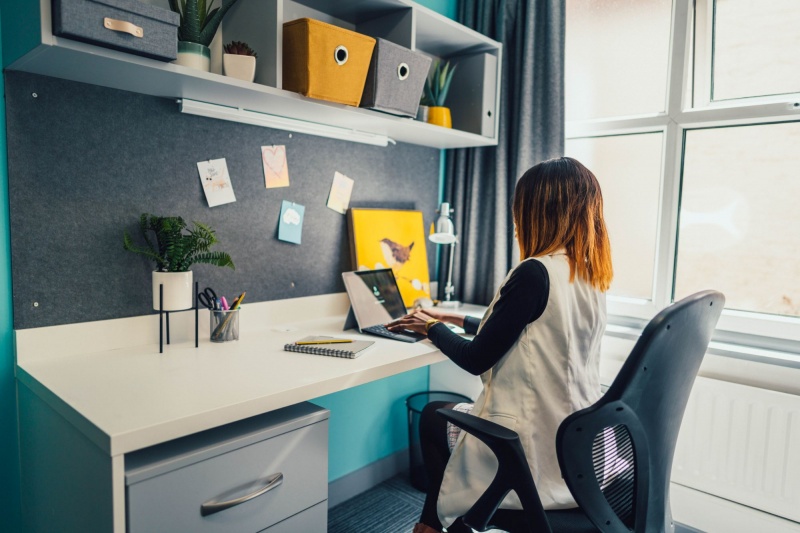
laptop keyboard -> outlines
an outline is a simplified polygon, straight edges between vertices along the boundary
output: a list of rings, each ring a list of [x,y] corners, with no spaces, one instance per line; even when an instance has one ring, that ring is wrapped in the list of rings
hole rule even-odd
[[[416,342],[425,338],[425,336],[411,331],[406,331],[403,333],[396,333],[389,330],[384,326],[380,324],[368,327],[362,329],[362,331],[404,342]]]

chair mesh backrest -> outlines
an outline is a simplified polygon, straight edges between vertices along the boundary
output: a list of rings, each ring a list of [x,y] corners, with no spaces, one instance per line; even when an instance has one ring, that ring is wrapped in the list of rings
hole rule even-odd
[[[606,500],[617,516],[629,529],[633,529],[635,514],[635,459],[630,434],[624,425],[620,424],[611,427],[607,427],[595,436],[592,448],[592,459],[596,479]]]
[[[666,533],[674,530],[669,503],[669,485],[675,446],[684,411],[692,385],[724,304],[724,295],[714,291],[704,291],[683,299],[658,313],[646,326],[608,391],[593,405],[569,415],[560,426],[557,435],[557,454],[564,479],[576,501],[596,527],[604,532],[623,533],[633,530],[639,533]]]

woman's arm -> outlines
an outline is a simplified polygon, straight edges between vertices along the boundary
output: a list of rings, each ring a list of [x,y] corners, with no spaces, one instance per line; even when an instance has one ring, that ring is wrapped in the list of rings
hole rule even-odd
[[[540,262],[534,260],[525,262],[518,267],[504,286],[490,316],[479,333],[470,341],[462,338],[440,323],[432,325],[427,333],[432,342],[447,356],[460,367],[475,375],[483,373],[499,361],[516,341],[526,326],[540,316],[544,310],[549,294],[549,278],[546,270]],[[437,317],[427,314],[428,309],[405,317],[388,325],[391,330],[411,329],[425,334],[425,326],[429,320]],[[466,326],[475,327],[474,321],[461,319],[466,331]]]

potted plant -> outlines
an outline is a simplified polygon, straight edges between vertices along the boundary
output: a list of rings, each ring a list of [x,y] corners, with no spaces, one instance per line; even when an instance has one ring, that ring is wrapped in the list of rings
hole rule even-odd
[[[440,61],[436,61],[428,77],[427,82],[424,88],[424,93],[423,97],[429,106],[428,113],[427,122],[448,128],[452,128],[452,122],[450,109],[444,106],[454,72],[456,67],[450,68],[450,62],[445,62],[443,66]]]
[[[221,0],[221,6],[211,9],[217,0],[169,0],[170,8],[180,15],[180,23],[178,33],[178,57],[175,63],[205,71],[210,71],[210,45],[224,16],[238,0]]]
[[[429,109],[433,102],[427,98],[427,93],[428,91],[426,87],[422,89],[423,91],[417,111],[416,120],[423,122],[427,122],[429,114]]]
[[[224,45],[223,66],[225,75],[246,81],[253,82],[255,78],[257,53],[249,47],[247,43],[238,41],[232,41],[231,43]]]
[[[193,221],[193,228],[187,228],[186,222],[180,217],[165,217],[155,216],[145,213],[140,216],[139,226],[147,247],[136,246],[127,231],[124,233],[123,246],[125,250],[140,254],[156,263],[157,269],[152,274],[153,309],[159,310],[159,286],[163,284],[163,310],[172,311],[188,309],[193,306],[193,273],[189,269],[194,263],[205,263],[235,269],[231,258],[227,253],[209,250],[213,245],[218,242],[214,231],[206,225]],[[151,232],[155,239],[155,244],[151,237]]]

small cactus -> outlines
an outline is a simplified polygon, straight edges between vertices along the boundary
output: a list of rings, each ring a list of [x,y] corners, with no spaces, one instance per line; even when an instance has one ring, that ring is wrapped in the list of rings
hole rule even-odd
[[[247,56],[257,57],[257,53],[252,49],[251,49],[247,43],[238,41],[232,41],[231,43],[224,45],[224,52],[228,54],[242,55]]]

